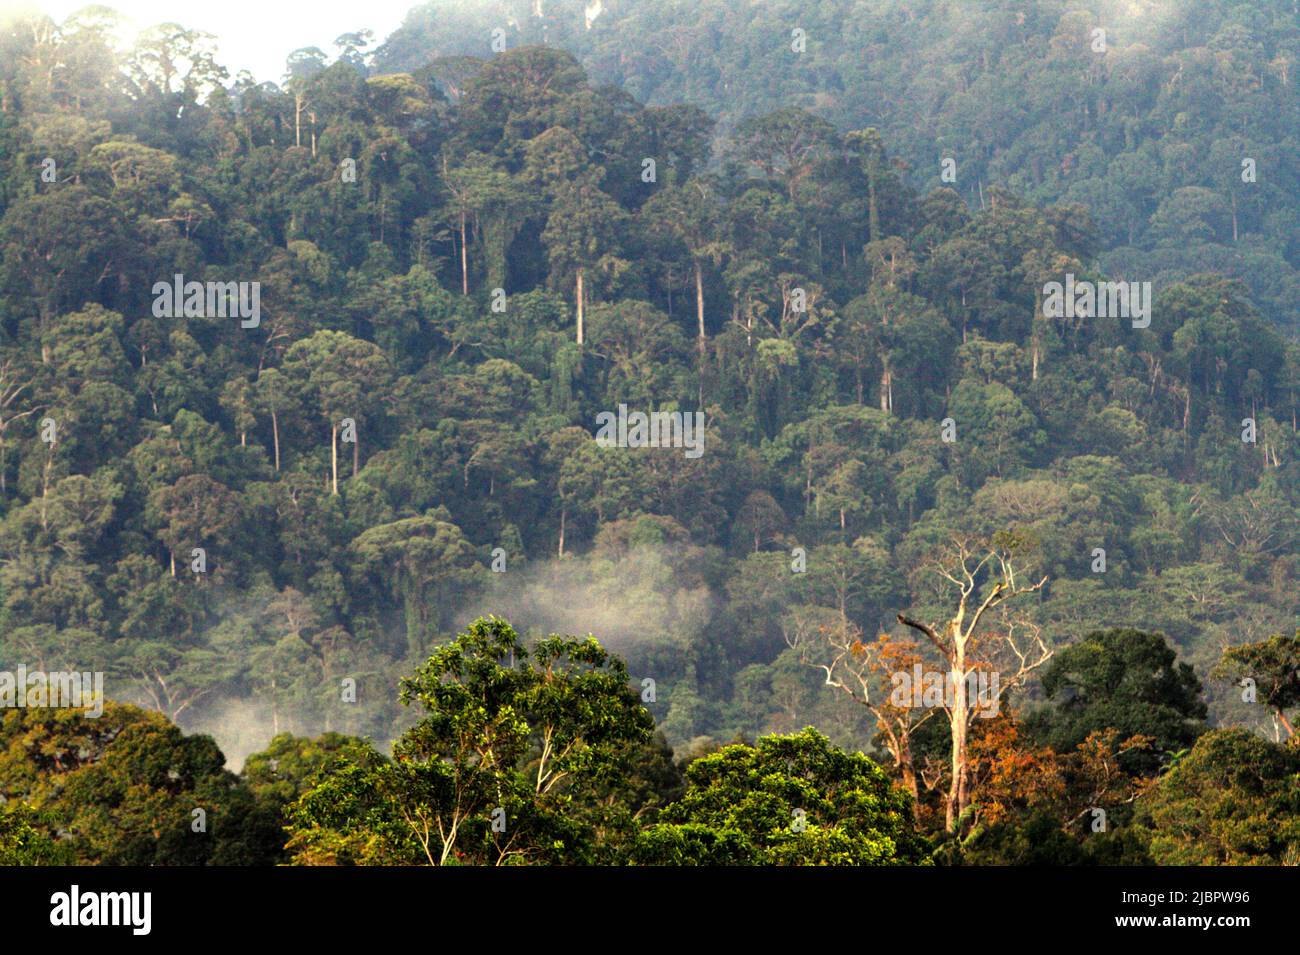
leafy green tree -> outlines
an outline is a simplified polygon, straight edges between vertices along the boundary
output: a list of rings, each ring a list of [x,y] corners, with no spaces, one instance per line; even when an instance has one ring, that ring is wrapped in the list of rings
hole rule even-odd
[[[542,639],[530,653],[506,621],[490,617],[477,620],[453,642],[438,648],[403,684],[402,701],[421,705],[425,715],[394,746],[394,761],[368,771],[350,763],[303,796],[292,812],[290,845],[299,860],[338,859],[342,848],[351,862],[381,861],[355,851],[361,832],[366,843],[381,841],[393,847],[396,860],[438,865],[461,863],[511,864],[581,860],[598,837],[572,815],[570,808],[590,786],[608,787],[630,768],[634,745],[649,740],[652,721],[629,686],[626,668],[594,641],[553,636]]]
[[[172,486],[159,488],[151,493],[148,506],[149,522],[157,528],[157,535],[168,550],[171,576],[177,577],[177,554],[186,562],[194,548],[210,550],[214,565],[223,547],[230,540],[229,532],[239,517],[238,500],[229,488],[203,475],[192,474],[181,478]]]
[[[1259,701],[1268,706],[1285,729],[1288,739],[1295,737],[1295,728],[1285,712],[1300,703],[1300,631],[1294,636],[1275,635],[1265,640],[1225,648],[1221,659],[1212,672],[1212,676],[1237,682],[1249,679],[1254,681]]]
[[[963,379],[953,391],[949,412],[957,427],[957,445],[968,479],[973,483],[980,483],[991,474],[1001,477],[1023,467],[1031,462],[1044,442],[1045,437],[1033,412],[1012,390],[998,383],[982,385]]]
[[[883,771],[865,756],[841,752],[810,727],[797,735],[761,737],[754,746],[736,744],[691,762],[686,771],[686,791],[680,800],[662,809],[659,822],[647,828],[631,851],[633,863],[668,865],[889,865],[925,863],[928,854],[926,840],[915,828],[910,797],[893,785]]]
[[[1157,865],[1216,865],[1285,864],[1295,859],[1300,850],[1300,797],[1294,782],[1300,770],[1300,756],[1295,749],[1275,744],[1238,728],[1208,731],[1185,756],[1164,775],[1154,789],[1139,800],[1134,825],[1149,842],[1149,853]]]
[[[6,286],[22,301],[29,302],[34,315],[34,339],[44,341],[46,328],[61,311],[79,306],[95,294],[98,284],[114,272],[115,263],[127,249],[121,212],[111,203],[92,194],[84,186],[72,186],[56,192],[28,197],[11,205],[0,222],[0,248],[3,252]],[[42,344],[41,361],[49,362],[48,346]]]
[[[71,864],[70,853],[40,826],[39,816],[23,803],[10,803],[0,810],[0,865],[17,866]]]
[[[385,760],[367,741],[328,731],[317,738],[298,737],[284,732],[274,736],[263,750],[249,754],[239,775],[255,801],[255,819],[250,819],[250,829],[255,821],[262,825],[278,847],[288,840],[285,830],[288,810],[301,796],[323,780],[345,767],[369,768],[382,764]],[[276,862],[290,861],[288,851],[277,852]]]
[[[706,339],[704,268],[706,264],[718,269],[728,251],[726,243],[718,239],[721,211],[715,194],[710,185],[698,178],[678,186],[661,188],[642,208],[640,214],[652,233],[657,232],[680,245],[688,256],[693,277],[697,324],[698,347],[703,351]]]
[[[1042,673],[1043,692],[1053,705],[1025,718],[1026,728],[1057,752],[1071,752],[1093,732],[1113,728],[1126,738],[1140,735],[1151,739],[1151,750],[1131,750],[1120,755],[1120,764],[1129,774],[1154,775],[1164,760],[1189,748],[1205,729],[1206,706],[1201,698],[1201,685],[1189,663],[1180,663],[1164,636],[1125,627],[1090,633],[1083,640],[1058,652]]]
[[[272,426],[274,470],[280,472],[281,460],[280,418],[286,408],[292,408],[293,398],[289,384],[279,370],[272,368],[261,369],[253,387],[255,406],[266,414],[271,419]]]
[[[456,594],[458,587],[469,583],[474,573],[473,551],[457,526],[448,520],[446,512],[434,510],[425,515],[368,528],[354,540],[351,547],[363,573],[376,575],[391,594],[401,600],[404,607],[407,646],[412,653],[423,650],[446,610],[445,604]]]
[[[576,314],[576,343],[581,346],[586,338],[584,320],[589,276],[596,270],[617,270],[623,266],[617,255],[620,235],[627,216],[615,202],[593,185],[569,186],[559,192],[552,204],[542,236],[547,252],[551,285],[557,288],[572,281]]]
[[[513,239],[532,212],[533,196],[526,188],[506,171],[497,167],[489,156],[472,153],[455,165],[444,169],[443,181],[451,200],[448,205],[449,223],[456,228],[459,239],[459,256],[463,295],[469,295],[468,225],[472,222],[484,245],[486,284],[489,289],[506,287],[507,252]]]
[[[6,756],[0,762],[0,784],[8,798],[21,798],[40,814],[47,833],[64,832],[77,864],[140,865],[192,865],[218,862],[228,851],[240,862],[235,846],[247,846],[241,813],[246,807],[246,794],[233,774],[224,768],[225,758],[209,736],[187,736],[160,714],[108,700],[99,719],[86,719],[79,711],[66,709],[7,710],[0,727]]]
[[[389,363],[382,351],[372,343],[356,339],[342,332],[323,330],[295,344],[286,352],[284,372],[299,387],[309,403],[329,422],[331,442],[331,487],[334,494],[338,494],[338,443],[340,426],[345,418],[351,418],[355,424],[353,447],[353,478],[359,470],[360,438],[363,421],[379,419],[390,396],[392,378]]]

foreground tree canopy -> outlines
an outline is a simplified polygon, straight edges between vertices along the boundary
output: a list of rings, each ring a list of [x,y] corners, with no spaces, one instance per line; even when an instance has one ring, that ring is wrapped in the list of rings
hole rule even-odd
[[[660,864],[808,864],[841,865],[915,864],[926,859],[926,841],[914,830],[910,799],[868,758],[835,750],[818,732],[808,729],[799,734],[763,737],[755,746],[731,745],[691,763],[686,772],[686,793],[660,814],[661,822],[646,829],[631,854],[636,862]]]
[[[403,684],[402,702],[419,710],[419,718],[385,756],[370,741],[331,732],[314,739],[281,734],[232,774],[209,736],[186,736],[159,714],[110,701],[98,720],[76,709],[14,709],[2,723],[0,857],[4,864],[596,865],[1290,864],[1300,852],[1297,749],[1239,729],[1201,731],[1193,746],[1150,764],[1153,736],[1125,733],[1108,722],[1126,691],[1093,689],[1091,707],[1039,710],[1027,724],[1012,713],[975,721],[968,751],[968,805],[956,830],[944,824],[942,802],[927,784],[919,806],[896,760],[843,751],[812,727],[674,757],[630,683],[625,666],[595,640],[552,635],[527,645],[506,620],[484,616],[434,652]],[[1111,631],[1086,640],[1097,670],[1117,664],[1130,650]],[[918,733],[914,750],[924,777],[942,766],[943,737]],[[1091,723],[1087,737],[1071,750],[1042,744],[1033,734],[1057,732],[1055,719],[1064,730]],[[1132,640],[1152,654],[1159,638],[1130,630]],[[1157,713],[1152,727],[1160,732],[1168,720]]]

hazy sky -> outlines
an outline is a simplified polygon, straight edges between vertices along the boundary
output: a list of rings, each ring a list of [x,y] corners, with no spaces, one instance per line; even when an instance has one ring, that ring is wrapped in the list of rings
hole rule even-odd
[[[281,81],[286,55],[299,47],[316,46],[333,56],[332,40],[343,33],[371,29],[378,43],[400,25],[407,11],[422,0],[169,0],[106,0],[102,3],[129,18],[136,30],[169,21],[213,34],[218,40],[219,60],[234,76],[240,69],[248,69],[260,81]],[[85,0],[0,0],[0,14],[35,8],[58,21],[90,4]]]

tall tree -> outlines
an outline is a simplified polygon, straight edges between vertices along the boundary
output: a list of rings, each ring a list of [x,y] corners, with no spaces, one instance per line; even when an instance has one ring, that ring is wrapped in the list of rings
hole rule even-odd
[[[392,374],[387,357],[373,344],[336,331],[322,330],[295,344],[285,353],[284,373],[294,381],[307,399],[329,423],[331,439],[331,492],[338,494],[338,444],[340,427],[346,418],[353,421],[353,477],[359,471],[360,441],[363,422],[378,420],[386,411],[385,405],[391,400]]]
[[[951,776],[945,811],[945,827],[953,833],[966,824],[964,815],[971,802],[971,768],[968,749],[970,725],[978,712],[970,695],[971,676],[982,670],[999,673],[997,696],[1002,696],[1049,660],[1053,651],[1044,643],[1038,628],[1026,620],[1013,620],[1005,615],[996,623],[988,616],[1017,598],[1040,591],[1048,579],[1044,576],[1036,583],[1025,581],[1025,543],[1013,534],[1001,533],[986,543],[958,538],[949,551],[932,558],[929,569],[956,593],[956,605],[945,622],[927,623],[906,614],[898,613],[898,621],[922,634],[947,667],[948,690],[944,708],[950,726]],[[981,631],[981,625],[996,627],[1003,632],[989,636]],[[1010,665],[1004,672],[1000,655],[1010,659]]]

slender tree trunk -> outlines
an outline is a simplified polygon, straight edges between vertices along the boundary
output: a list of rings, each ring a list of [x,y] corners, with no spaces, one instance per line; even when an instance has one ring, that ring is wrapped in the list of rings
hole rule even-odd
[[[278,429],[278,417],[276,412],[273,408],[271,412],[273,428],[274,465],[276,473],[280,471],[280,445]]]
[[[460,233],[462,280],[462,289],[463,295],[468,296],[467,254],[466,239],[466,215],[463,210],[460,215]]]
[[[332,494],[338,495],[338,479],[337,428],[337,424],[332,424],[331,457]]]
[[[704,402],[703,396],[706,355],[706,337],[702,279],[702,270],[700,264],[697,260],[694,264],[694,271],[697,313],[697,323],[698,331],[697,338],[699,358],[699,368],[697,378],[697,404],[702,409]]]
[[[576,285],[577,331],[576,340],[579,345],[584,344],[584,279],[582,269],[578,269],[576,275]]]
[[[559,532],[558,553],[558,557],[563,558],[564,554],[567,508],[562,507]]]
[[[953,704],[951,713],[952,777],[946,805],[946,829],[950,832],[955,831],[959,820],[969,803],[968,731],[970,718],[966,679],[965,640],[961,635],[959,623],[950,630],[951,651],[949,676],[954,682],[953,691]]]
[[[704,355],[706,334],[705,329],[705,315],[702,284],[702,271],[698,260],[695,264],[695,284],[697,311],[698,335],[699,354]]]

